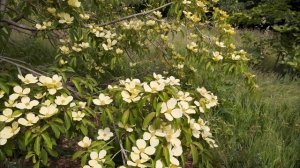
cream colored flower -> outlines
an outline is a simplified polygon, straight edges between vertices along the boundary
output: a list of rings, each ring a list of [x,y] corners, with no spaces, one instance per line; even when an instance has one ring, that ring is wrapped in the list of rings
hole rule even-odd
[[[47,8],[47,11],[52,14],[55,14],[56,13],[56,9],[54,8],[49,8],[51,7]]]
[[[38,85],[40,86],[44,86],[48,88],[47,89],[49,93],[49,94],[54,95],[57,91],[58,90],[62,89],[63,88],[62,85],[62,81],[61,83],[62,77],[57,75],[53,75],[52,78],[44,76],[40,76]]]
[[[123,54],[123,50],[119,48],[117,48],[116,51],[117,54]]]
[[[153,14],[158,18],[162,18],[162,15],[160,11],[154,11]]]
[[[76,112],[72,112],[72,117],[74,121],[81,121],[85,115],[85,113],[80,112],[82,111],[78,111]]]
[[[157,160],[155,163],[155,168],[163,168],[163,164],[161,160]]]
[[[241,56],[237,54],[232,54],[231,56],[232,60],[240,60],[241,58]]]
[[[189,102],[193,100],[193,98],[191,97],[189,92],[187,92],[179,91],[177,94],[178,100],[185,101]]]
[[[4,109],[3,111],[3,115],[0,115],[0,120],[1,122],[5,122],[8,123],[12,121],[16,118],[22,115],[20,114],[22,113],[16,113],[14,114],[12,110],[7,108],[8,109]]]
[[[216,41],[216,45],[222,48],[225,48],[226,47],[224,43],[225,42],[222,42]]]
[[[24,118],[20,118],[18,119],[18,123],[24,126],[31,126],[39,121],[39,117],[34,115],[33,113],[29,113],[27,114],[26,115],[26,119]]]
[[[164,90],[165,85],[164,83],[160,83],[157,81],[151,81],[150,84],[150,86],[146,83],[143,85],[145,92],[156,93],[160,91]]]
[[[180,84],[180,80],[175,78],[176,77],[171,76],[169,77],[165,80],[165,84],[168,85],[175,86],[175,85],[179,86]]]
[[[37,99],[42,99],[46,94],[47,93],[38,92],[40,93],[37,93],[33,96]]]
[[[79,44],[79,46],[85,49],[85,48],[89,48],[90,46],[91,45],[87,42],[81,42],[83,43]]]
[[[154,147],[155,147],[159,144],[159,140],[157,136],[159,135],[159,131],[155,130],[150,126],[148,128],[149,132],[144,132],[143,137],[143,139],[147,141],[150,140],[150,145]]]
[[[140,155],[133,152],[131,152],[130,156],[130,160],[127,160],[127,163],[129,166],[138,167],[142,168],[147,167],[144,163],[145,163],[149,160],[147,159],[141,158]]]
[[[91,152],[90,155],[91,160],[88,162],[90,166],[98,168],[103,168],[102,167],[99,163],[100,161],[100,163],[104,163],[105,161],[105,157],[107,153],[107,151],[106,150],[102,150],[98,153],[99,152]],[[100,167],[98,166],[100,165]]]
[[[113,46],[116,45],[117,41],[118,40],[115,40],[107,39],[107,44],[103,43],[102,46],[104,49],[104,50],[108,51],[109,50],[113,50]]]
[[[60,105],[68,105],[73,99],[73,97],[71,96],[66,95],[62,95],[60,96],[56,96],[55,103],[55,104]]]
[[[18,78],[25,84],[33,84],[38,82],[37,77],[36,77],[31,74],[27,74],[27,76],[26,74],[24,78],[22,75],[18,75]]]
[[[64,24],[64,23],[68,24],[72,24],[72,23],[74,19],[74,17],[71,17],[69,13],[61,12],[62,13],[58,13],[58,15],[60,18],[59,23]]]
[[[58,111],[56,104],[49,104],[51,105],[43,106],[41,107],[39,111],[39,113],[42,114],[38,116],[41,118],[48,118],[56,114]]]
[[[68,5],[73,6],[71,7],[76,7],[77,8],[81,6],[81,2],[77,0],[68,0]]]
[[[112,136],[113,138],[113,134],[110,130],[110,128],[106,127],[108,128],[103,129],[99,129],[98,131],[98,135],[97,139],[99,140],[103,140],[106,141],[110,139]]]
[[[192,51],[193,52],[197,53],[198,51],[198,45],[194,42],[190,42],[192,43],[187,44],[187,49]]]
[[[92,141],[89,137],[85,136],[82,141],[78,142],[78,145],[83,148],[88,148],[91,144]]]
[[[33,107],[38,105],[40,103],[36,100],[32,100],[32,102],[29,97],[22,97],[21,102],[17,103],[16,106],[17,108],[22,109],[32,109]]]
[[[134,146],[132,147],[132,151],[136,154],[140,155],[142,157],[140,158],[146,159],[150,159],[149,155],[150,156],[153,155],[155,153],[156,149],[152,146],[147,146],[146,141],[143,139],[138,139],[136,142],[136,146]]]
[[[173,129],[169,129],[165,131],[166,135],[165,137],[167,141],[168,142],[172,144],[174,146],[179,146],[181,145],[181,141],[177,138],[180,136],[181,132],[181,130],[179,129],[175,130]]]
[[[94,104],[99,106],[108,105],[113,101],[110,97],[105,95],[102,93],[101,93],[98,98],[99,99],[93,99],[93,102]]]
[[[15,93],[14,93],[11,95],[9,97],[10,100],[15,100],[19,97],[25,96],[29,94],[30,92],[30,88],[24,88],[23,90],[23,88],[19,86],[15,86],[13,89]]]
[[[219,61],[223,59],[223,57],[220,52],[213,52],[213,60],[215,61]]]
[[[123,100],[129,103],[139,101],[141,98],[142,97],[138,95],[140,94],[130,93],[126,91],[122,91],[121,93]]]
[[[81,19],[86,20],[90,19],[90,15],[86,14],[81,14],[79,15]]]
[[[168,145],[169,154],[173,156],[176,156],[177,157],[182,155],[183,151],[182,146],[180,145],[178,146],[174,145],[176,146]]]
[[[175,108],[177,105],[177,100],[174,98],[172,98],[167,101],[168,102],[163,102],[161,108],[161,114],[162,112],[165,116],[167,120],[172,121],[173,121],[174,118],[181,118],[183,114],[181,109],[179,108]]]
[[[63,54],[67,54],[66,55],[70,53],[71,52],[69,47],[66,46],[63,46],[59,47],[59,48]]]
[[[5,107],[12,108],[10,107],[15,107],[17,103],[13,100],[11,100],[9,99],[8,101],[4,102],[5,106]]]
[[[0,146],[3,145],[5,145],[7,141],[7,139],[8,139],[15,135],[20,131],[20,127],[18,126],[18,122],[14,122],[13,121],[12,126],[7,126],[3,128],[0,132]]]

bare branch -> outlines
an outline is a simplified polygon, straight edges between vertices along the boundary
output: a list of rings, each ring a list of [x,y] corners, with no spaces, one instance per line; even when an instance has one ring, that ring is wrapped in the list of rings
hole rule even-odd
[[[131,19],[139,16],[143,16],[153,13],[153,12],[164,8],[173,4],[173,2],[170,2],[166,4],[161,6],[148,11],[143,12],[127,16],[113,21],[108,22],[101,24],[97,25],[99,26],[100,26],[100,27],[109,25],[117,23],[122,21]]]
[[[18,23],[10,20],[5,19],[1,19],[3,20],[0,20],[0,22],[7,23],[5,24],[11,25],[15,27],[17,27],[25,30],[32,31],[37,31],[37,29],[32,27],[27,26],[23,24]]]

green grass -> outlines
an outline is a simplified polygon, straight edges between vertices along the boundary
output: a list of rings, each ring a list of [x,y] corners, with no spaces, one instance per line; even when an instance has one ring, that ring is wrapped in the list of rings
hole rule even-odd
[[[260,86],[253,94],[242,87],[237,87],[232,90],[228,90],[220,95],[230,98],[225,101],[219,112],[217,117],[221,117],[222,121],[218,127],[223,127],[223,130],[228,130],[222,134],[222,130],[217,134],[220,147],[218,151],[221,160],[219,164],[228,168],[235,167],[263,167],[267,168],[272,167],[295,168],[299,166],[300,160],[300,116],[299,112],[300,106],[300,80],[291,81],[289,76],[279,80],[276,75],[269,73],[263,73],[257,72],[258,83]]]

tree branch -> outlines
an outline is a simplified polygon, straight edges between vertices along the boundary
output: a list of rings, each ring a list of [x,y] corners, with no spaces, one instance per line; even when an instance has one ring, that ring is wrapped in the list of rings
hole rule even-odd
[[[31,31],[37,31],[37,29],[32,27],[27,26],[23,24],[18,23],[10,20],[5,19],[1,19],[3,20],[0,20],[0,22],[5,23],[12,26],[26,30]]]
[[[117,23],[122,21],[131,19],[139,16],[143,16],[153,13],[153,12],[161,9],[171,5],[174,3],[172,2],[170,2],[166,4],[161,6],[148,11],[143,12],[127,16],[116,20],[112,21],[97,25],[97,26],[101,26],[100,27],[109,25]]]

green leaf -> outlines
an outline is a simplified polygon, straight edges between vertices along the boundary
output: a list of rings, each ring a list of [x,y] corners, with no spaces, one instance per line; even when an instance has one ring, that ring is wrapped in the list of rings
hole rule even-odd
[[[193,165],[196,165],[198,163],[199,159],[199,154],[197,148],[193,145],[191,143],[190,148],[191,146],[191,150],[193,161]]]
[[[29,145],[28,144],[32,133],[31,130],[26,130],[25,135],[23,136],[25,136],[24,140],[25,142],[25,146]]]
[[[47,165],[48,163],[48,155],[46,151],[42,148],[41,151],[41,161],[43,165]]]
[[[71,126],[71,120],[67,113],[64,113],[64,119],[67,131]]]
[[[38,157],[39,155],[40,157],[41,152],[40,147],[41,140],[41,136],[37,136],[35,140],[34,147],[34,151]]]
[[[143,124],[142,129],[145,130],[147,129],[150,122],[155,116],[157,114],[154,112],[152,112],[148,114],[145,118],[143,122]]]
[[[130,110],[126,110],[122,116],[121,120],[123,124],[126,124],[128,120],[130,112],[128,111]]]
[[[47,132],[42,134],[41,134],[44,141],[47,147],[47,148],[52,149],[52,147],[53,145],[51,140]]]
[[[86,151],[78,151],[74,153],[72,157],[73,161],[74,160],[82,156]]]
[[[73,82],[71,83],[73,83],[80,94],[82,93],[82,89],[77,79],[78,78],[70,80]],[[80,80],[80,79],[79,78],[79,80]]]
[[[58,139],[60,136],[60,131],[57,125],[56,124],[52,124],[51,126],[52,130],[54,133],[56,138]]]
[[[88,155],[88,153],[84,154],[81,158],[81,165],[84,166],[87,161]]]

